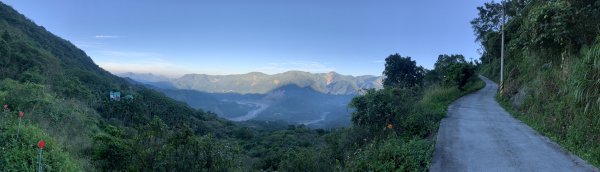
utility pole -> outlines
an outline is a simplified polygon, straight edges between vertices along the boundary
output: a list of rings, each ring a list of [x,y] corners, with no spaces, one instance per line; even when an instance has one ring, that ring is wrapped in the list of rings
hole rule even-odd
[[[504,49],[505,35],[504,26],[505,28],[506,4],[504,0],[502,2],[502,15],[501,34],[501,51],[500,78],[500,91],[501,95],[503,93],[504,85],[504,78],[503,74],[504,70]]]

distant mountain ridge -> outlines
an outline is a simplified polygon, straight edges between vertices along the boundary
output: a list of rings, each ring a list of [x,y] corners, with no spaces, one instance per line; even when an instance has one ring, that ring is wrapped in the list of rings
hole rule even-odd
[[[207,110],[215,113],[224,118],[234,121],[245,121],[249,120],[258,121],[283,121],[293,124],[304,124],[310,127],[321,128],[327,128],[344,127],[350,125],[350,117],[351,111],[347,107],[348,104],[355,95],[338,95],[322,93],[314,90],[308,87],[301,87],[292,84],[280,87],[265,94],[214,93],[209,93],[193,90],[160,88],[146,84],[148,86],[157,90],[174,99],[182,101],[195,108]]]
[[[287,72],[270,75],[259,72],[253,72],[245,74],[225,75],[187,74],[178,78],[168,78],[152,74],[144,74],[128,73],[116,74],[122,77],[128,77],[139,82],[155,85],[163,85],[168,81],[173,88],[193,90],[211,93],[229,93],[252,94],[264,94],[283,86],[290,85],[295,85],[301,87],[309,87],[314,90],[323,93],[329,94],[344,95],[357,94],[363,89],[369,89],[373,88],[378,89],[382,88],[382,77],[369,75],[361,76],[342,75],[335,72],[321,73],[312,73],[300,71],[289,71]]]
[[[126,78],[129,78],[139,82],[158,82],[169,81],[170,79],[170,78],[165,76],[152,74],[153,73],[139,73],[127,72],[125,73],[121,73],[117,74],[118,76]]]

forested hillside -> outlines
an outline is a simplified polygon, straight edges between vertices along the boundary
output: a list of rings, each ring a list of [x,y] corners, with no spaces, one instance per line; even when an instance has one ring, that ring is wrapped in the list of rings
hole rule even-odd
[[[434,70],[428,71],[419,66],[409,57],[403,57],[397,54],[391,55],[386,59],[384,89],[378,90],[370,89],[365,95],[353,99],[350,106],[356,110],[352,115],[352,127],[332,130],[316,129],[279,123],[259,122],[236,123],[218,118],[213,114],[192,108],[145,87],[132,84],[100,68],[82,51],[67,41],[56,36],[37,25],[5,4],[0,3],[0,102],[3,106],[0,115],[0,171],[34,171],[37,167],[37,149],[34,145],[41,140],[45,141],[42,166],[45,171],[235,171],[256,170],[296,171],[427,171],[434,145],[433,137],[449,103],[462,95],[482,87],[483,83],[474,76],[475,66],[460,55],[440,55]],[[117,91],[123,94],[122,98],[111,98],[108,93]]]
[[[0,162],[0,171],[32,169],[34,165],[30,157],[35,157],[35,151],[29,146],[41,139],[47,140],[45,169],[51,169],[71,171],[75,169],[139,169],[159,167],[182,167],[180,162],[188,166],[201,167],[224,168],[235,162],[232,155],[222,154],[211,154],[208,158],[222,158],[217,161],[193,155],[215,151],[225,151],[235,148],[214,138],[228,137],[233,129],[233,124],[217,118],[212,114],[190,108],[183,103],[174,101],[155,91],[136,85],[130,84],[125,80],[111,74],[100,68],[83,52],[67,41],[56,36],[35,24],[8,6],[0,3],[0,75],[1,80],[0,89],[1,102],[4,106],[0,131],[4,139],[0,142],[2,158]],[[110,91],[119,91],[124,95],[131,95],[133,99],[111,100],[108,95]],[[16,114],[20,111],[25,112],[22,126],[18,127]],[[182,152],[184,148],[204,145],[212,149],[193,149],[192,154],[188,151]],[[17,139],[12,131],[22,127],[22,136]],[[175,154],[188,161],[167,160]]]
[[[600,166],[600,107],[600,0],[520,0],[518,1],[509,1],[503,4],[497,2],[487,3],[479,9],[479,17],[473,20],[472,23],[477,40],[481,43],[483,52],[481,72],[489,77],[498,81],[500,71],[501,31],[502,11],[506,11],[505,40],[505,58],[504,89],[498,98],[520,119],[557,142],[567,149],[596,166]]]

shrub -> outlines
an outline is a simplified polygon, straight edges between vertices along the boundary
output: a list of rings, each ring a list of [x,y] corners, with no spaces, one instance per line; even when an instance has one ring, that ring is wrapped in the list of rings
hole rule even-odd
[[[26,120],[21,123],[20,130],[19,139],[16,139],[17,121],[17,116],[16,112],[10,111],[0,112],[0,171],[35,171],[37,168],[37,162],[38,152],[37,146],[38,141],[43,140],[47,143],[43,151],[43,166],[44,171],[81,171],[79,164],[75,163],[70,155],[63,151],[61,147],[54,139],[43,133],[41,129]]]
[[[387,128],[388,124],[392,125],[391,131],[399,131],[403,129],[400,126],[400,121],[410,113],[416,100],[417,102],[418,95],[416,91],[409,89],[388,88],[381,90],[369,90],[364,96],[355,97],[349,105],[357,110],[352,113],[352,121],[355,126],[365,128],[371,132],[371,135],[380,135],[391,129]]]
[[[396,137],[392,137],[382,141],[369,144],[364,149],[360,149],[355,153],[357,154],[348,165],[348,169],[351,171],[427,171],[433,151],[433,143],[425,139],[418,139],[402,140]]]

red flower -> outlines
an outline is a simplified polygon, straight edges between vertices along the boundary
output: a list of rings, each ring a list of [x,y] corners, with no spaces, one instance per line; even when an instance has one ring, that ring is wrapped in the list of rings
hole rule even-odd
[[[38,143],[38,148],[43,149],[45,146],[45,142],[42,140],[41,139]]]
[[[23,117],[25,113],[21,111],[20,111],[18,115],[19,115],[19,118],[22,118]]]

